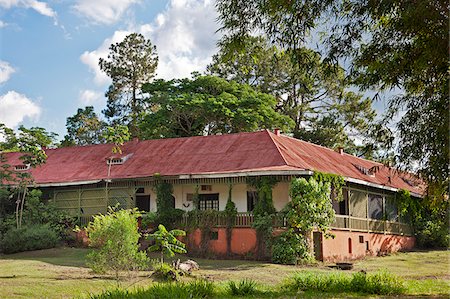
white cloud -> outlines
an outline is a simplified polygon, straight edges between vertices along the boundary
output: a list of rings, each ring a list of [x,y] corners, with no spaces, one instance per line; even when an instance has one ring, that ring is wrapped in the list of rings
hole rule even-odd
[[[216,42],[219,37],[215,34],[219,26],[216,21],[218,16],[214,6],[214,2],[207,0],[171,0],[166,11],[158,15],[153,23],[144,25],[140,27],[140,31],[146,36],[151,38],[152,43],[156,44],[159,57],[159,65],[157,71],[157,77],[166,79],[188,77],[192,71],[204,71],[207,65],[211,60],[211,56],[216,52]]]
[[[91,106],[98,103],[102,101],[103,97],[103,94],[104,93],[91,90],[81,90],[79,94],[79,100],[81,104],[87,106]]]
[[[8,62],[2,61],[0,59],[0,84],[5,82],[9,80],[10,76],[16,71]]]
[[[219,37],[215,34],[219,26],[216,21],[217,17],[213,2],[206,0],[171,0],[165,11],[157,16],[153,22],[149,24],[144,24],[125,31],[116,31],[111,38],[106,39],[99,48],[93,51],[87,51],[82,54],[80,58],[82,62],[86,64],[94,75],[94,82],[100,86],[110,82],[109,78],[102,72],[98,66],[98,61],[100,57],[106,58],[111,44],[119,42],[123,40],[125,36],[132,32],[138,32],[151,39],[152,43],[156,45],[159,58],[157,73],[157,77],[167,79],[189,77],[192,71],[197,71],[202,72],[210,62],[212,56],[216,50],[216,42]]]
[[[139,0],[98,0],[94,1],[90,0],[78,0],[76,4],[73,7],[77,12],[84,16],[91,21],[95,23],[106,24],[111,24],[118,21],[131,5],[139,2]]]
[[[37,120],[41,113],[41,108],[35,103],[24,95],[18,93],[14,91],[9,91],[5,94],[0,96],[0,123],[4,124],[8,127],[13,128],[22,122],[25,118],[29,118],[33,120]]]
[[[27,9],[30,8],[42,15],[53,18],[55,25],[57,24],[57,13],[45,2],[34,0],[0,0],[0,4],[3,8],[8,9],[15,6],[27,8]]]
[[[3,28],[7,26],[8,24],[7,23],[2,21],[1,19],[0,21],[0,28]]]
[[[106,58],[108,54],[110,45],[121,41],[131,32],[125,31],[116,31],[111,38],[106,39],[99,48],[95,50],[90,52],[86,51],[81,55],[80,60],[89,67],[90,71],[94,74],[94,81],[98,86],[102,86],[108,84],[109,84],[110,80],[108,76],[103,72],[99,69],[98,63],[100,58]]]

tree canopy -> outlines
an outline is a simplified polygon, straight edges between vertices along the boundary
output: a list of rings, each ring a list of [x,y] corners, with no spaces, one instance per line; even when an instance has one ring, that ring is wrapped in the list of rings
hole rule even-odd
[[[135,33],[131,33],[121,42],[111,45],[107,59],[100,58],[99,63],[100,69],[106,73],[113,81],[106,93],[108,100],[107,107],[103,112],[107,118],[113,122],[117,121],[121,124],[125,124],[129,126],[132,137],[139,137],[138,124],[143,106],[142,84],[149,82],[155,76],[155,72],[158,64],[158,59],[155,46],[141,34]]]
[[[147,104],[150,108],[146,113],[140,127],[143,138],[162,138],[231,133],[250,131],[267,128],[276,128],[287,129],[292,126],[292,121],[287,117],[275,112],[276,100],[273,96],[257,91],[248,85],[242,84],[212,76],[197,76],[192,79],[185,79],[165,81],[160,79],[145,85],[143,89],[148,95]]]
[[[64,139],[61,144],[63,146],[80,145],[84,145],[104,143],[103,132],[105,130],[106,124],[104,121],[100,120],[94,110],[93,106],[87,106],[84,108],[79,108],[74,116],[68,117],[66,123],[67,133],[64,137]]]
[[[293,50],[287,51],[270,44],[264,37],[243,36],[239,41],[239,48],[232,39],[221,41],[219,53],[213,56],[213,61],[208,67],[208,72],[219,76],[223,78],[247,84],[262,92],[271,94],[277,98],[277,111],[291,118],[294,122],[293,133],[294,137],[332,148],[343,146],[349,153],[355,150],[354,137],[362,138],[367,136],[369,125],[375,117],[375,113],[371,105],[371,100],[349,89],[350,85],[342,68],[324,61],[319,53],[304,47],[295,50],[295,60],[292,54]]]
[[[239,45],[245,36],[256,32],[263,33],[272,44],[291,51],[295,61],[297,51],[307,42],[311,42],[310,33],[322,32],[324,36],[318,42],[328,61],[334,63],[347,58],[348,70],[348,77],[363,90],[390,91],[396,88],[401,90],[401,94],[390,98],[389,102],[390,112],[385,118],[390,121],[398,112],[405,112],[397,126],[398,134],[397,165],[411,170],[415,165],[420,173],[429,183],[448,184],[449,135],[448,130],[449,119],[448,74],[449,63],[448,56],[448,19],[449,5],[447,1],[426,0],[422,1],[405,0],[385,1],[356,1],[326,0],[284,1],[270,0],[266,1],[218,0],[216,4],[225,37]]]

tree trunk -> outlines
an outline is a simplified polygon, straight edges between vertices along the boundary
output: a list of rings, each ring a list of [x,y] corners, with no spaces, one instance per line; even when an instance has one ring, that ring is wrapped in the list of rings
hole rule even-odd
[[[21,203],[20,215],[19,224],[19,228],[21,227],[22,223],[23,210],[24,206],[25,199],[27,191],[27,187],[25,187],[23,194],[22,200]]]

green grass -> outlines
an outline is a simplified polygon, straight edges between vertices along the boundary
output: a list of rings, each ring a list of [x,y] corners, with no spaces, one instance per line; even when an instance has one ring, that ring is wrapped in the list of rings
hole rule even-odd
[[[60,248],[0,256],[0,298],[28,298],[32,297],[59,298],[87,297],[91,294],[98,294],[106,290],[113,290],[117,288],[116,282],[109,277],[94,275],[85,265],[86,249],[66,248]],[[432,295],[447,298],[450,293],[450,271],[449,267],[450,251],[429,251],[394,254],[390,256],[369,258],[356,263],[353,273],[364,269],[369,274],[379,270],[385,270],[401,277],[405,280],[406,295],[422,297]],[[319,273],[341,273],[322,264],[312,267],[297,267],[250,261],[196,259],[202,270],[194,272],[194,278],[183,278],[188,282],[197,278],[203,278],[213,282],[227,294],[227,281],[254,280],[258,285],[258,289],[265,291],[273,290],[285,280],[298,272]],[[155,283],[150,277],[151,272],[142,271],[123,281],[121,287],[149,287]],[[358,294],[319,293],[307,291],[300,296],[306,298],[343,298],[351,296],[362,296]]]

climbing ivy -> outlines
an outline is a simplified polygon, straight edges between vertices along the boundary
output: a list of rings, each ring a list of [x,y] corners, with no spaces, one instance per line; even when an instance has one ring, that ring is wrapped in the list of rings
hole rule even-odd
[[[235,224],[235,221],[237,213],[237,209],[235,204],[232,200],[232,185],[230,182],[229,186],[228,197],[224,212],[224,214],[226,218],[226,231],[227,251],[227,255],[230,256],[231,254],[231,248],[232,230]]]
[[[286,206],[284,211],[288,226],[288,231],[279,238],[275,244],[272,258],[275,262],[284,263],[290,263],[298,259],[308,261],[312,259],[311,236],[311,231],[315,228],[329,236],[330,225],[335,219],[335,214],[330,199],[330,182],[316,181],[315,177],[310,177],[308,181],[304,178],[292,179],[290,187],[290,194],[291,200]],[[298,240],[302,240],[299,244]]]
[[[313,177],[315,181],[324,183],[328,183],[330,184],[331,198],[335,199],[337,201],[342,201],[343,199],[343,193],[342,189],[345,185],[345,181],[343,177],[339,175],[336,174],[326,173],[315,171],[312,177]]]
[[[272,188],[278,183],[278,179],[275,177],[267,176],[265,177],[260,177],[248,178],[247,184],[255,188],[258,193],[258,200],[253,212],[254,218],[253,228],[255,228],[257,236],[256,254],[258,259],[266,259],[268,255],[268,252],[271,247],[273,225],[273,221],[276,211],[273,204],[272,195]]]

